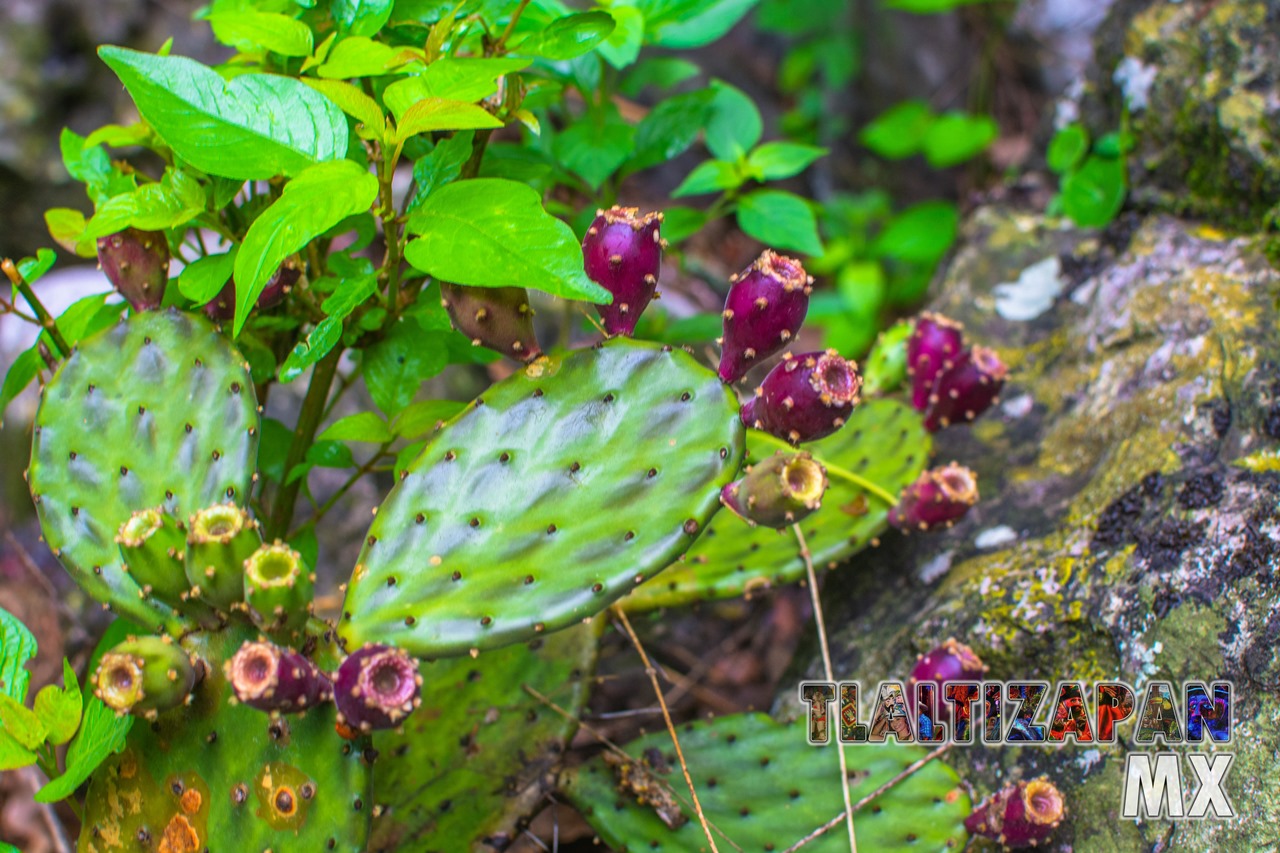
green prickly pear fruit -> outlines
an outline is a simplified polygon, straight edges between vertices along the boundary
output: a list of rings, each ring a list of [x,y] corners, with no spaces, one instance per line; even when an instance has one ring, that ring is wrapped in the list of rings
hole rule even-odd
[[[907,377],[907,342],[915,329],[910,321],[902,321],[880,333],[863,364],[863,391],[866,397],[877,396],[893,392],[903,384]]]
[[[167,604],[176,605],[182,600],[182,594],[188,590],[183,564],[186,548],[186,534],[180,523],[158,507],[133,512],[129,519],[121,524],[115,540],[119,546],[125,569],[139,586],[139,596],[144,598],[153,593]]]
[[[103,655],[94,677],[95,695],[105,704],[120,714],[142,713],[148,716],[181,704],[191,692],[197,680],[196,668],[187,653],[167,636],[128,637]]]
[[[331,699],[333,693],[332,682],[315,664],[300,654],[265,641],[245,641],[237,652],[224,666],[226,678],[240,702],[262,711],[300,712]]]
[[[225,610],[244,598],[244,563],[262,544],[257,522],[243,509],[231,503],[213,505],[196,513],[189,520],[185,571],[188,582],[192,585],[190,595]]]
[[[99,263],[105,275],[137,312],[158,308],[161,305],[168,280],[170,253],[164,233],[130,228],[98,239],[97,250]]]
[[[474,346],[485,346],[521,362],[529,362],[542,355],[532,324],[533,311],[530,307],[527,291],[520,287],[483,288],[457,285],[441,282],[441,303],[446,308],[455,329],[469,338]]]
[[[724,487],[721,494],[722,503],[752,526],[759,525],[779,529],[786,527],[802,519],[819,507],[828,482],[825,469],[807,452],[788,453],[778,450],[774,455],[749,468],[745,477]]]
[[[302,629],[313,610],[314,575],[303,562],[299,553],[277,539],[274,544],[262,546],[244,562],[244,596],[251,618],[263,631],[293,634]]]

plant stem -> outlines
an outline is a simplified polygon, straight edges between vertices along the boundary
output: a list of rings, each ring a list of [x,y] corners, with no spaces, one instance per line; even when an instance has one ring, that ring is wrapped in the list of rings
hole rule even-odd
[[[283,470],[287,479],[288,473],[305,459],[307,451],[312,444],[322,419],[329,392],[343,349],[339,344],[325,356],[315,367],[302,406]],[[290,524],[298,495],[305,478],[300,478],[282,485],[276,495],[266,534],[267,540],[284,536]]]
[[[376,464],[384,458],[391,443],[387,442],[381,445],[375,454],[354,473],[319,507],[308,521],[291,531],[287,538],[291,538],[308,524],[317,524],[358,481],[375,468]]]
[[[48,333],[61,357],[69,356],[71,352],[70,346],[58,328],[54,319],[36,296],[31,287],[17,269],[11,259],[5,258],[0,263],[0,268],[21,294],[38,319],[40,324]]]
[[[898,503],[898,499],[886,489],[875,483],[840,466],[835,465],[824,459],[816,460],[825,468],[829,476],[844,480],[875,496],[887,505],[891,507]],[[771,434],[756,430],[752,430],[750,434],[752,439],[765,441],[785,450],[795,452],[796,448]]]
[[[475,178],[478,174],[486,147],[493,131],[489,129],[482,129],[475,134],[472,144],[472,154],[461,170],[460,177],[464,179]]]
[[[520,0],[519,6],[517,7],[504,31],[494,46],[494,53],[500,53],[504,50],[507,39],[512,35],[517,24],[524,10],[528,5],[531,0]]]

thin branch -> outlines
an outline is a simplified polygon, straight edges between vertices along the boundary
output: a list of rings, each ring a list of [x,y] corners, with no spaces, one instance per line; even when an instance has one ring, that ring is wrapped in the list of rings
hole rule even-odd
[[[0,263],[0,268],[22,295],[38,319],[40,324],[47,332],[58,350],[61,357],[68,357],[72,351],[70,346],[58,328],[54,319],[36,296],[30,285],[19,272],[11,259],[5,258]]]
[[[523,12],[531,0],[520,0],[520,4],[514,12],[507,26],[494,47],[493,53],[501,53],[505,47],[505,43],[512,34]]]
[[[285,476],[304,460],[307,451],[314,441],[343,348],[339,345],[334,347],[315,367],[302,406],[286,458],[284,468]],[[283,536],[291,523],[294,509],[304,478],[300,477],[290,483],[282,485],[276,494],[266,538]]]
[[[792,526],[800,548],[800,553],[805,565],[820,643],[826,680],[831,683],[835,682],[830,654],[830,650],[816,576],[808,546],[799,523]],[[837,737],[837,752],[841,777],[841,788],[845,803],[845,812],[851,853],[857,853],[857,845],[853,817],[853,812],[848,782],[848,772],[843,743]]]
[[[310,524],[314,525],[320,521],[359,480],[374,469],[377,463],[386,455],[391,442],[381,444],[376,453],[343,483],[325,502],[319,506],[308,520],[290,532],[287,539],[292,539],[303,528]]]
[[[819,459],[820,464],[825,468],[829,476],[844,480],[875,496],[890,507],[895,506],[898,502],[898,498],[881,486],[845,468],[832,464],[825,459]],[[795,447],[770,434],[755,429],[751,433],[751,438],[773,444],[785,450],[794,451]]]

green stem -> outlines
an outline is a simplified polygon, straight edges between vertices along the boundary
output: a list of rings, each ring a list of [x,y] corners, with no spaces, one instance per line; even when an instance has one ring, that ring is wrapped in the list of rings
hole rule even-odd
[[[61,357],[69,356],[71,352],[71,347],[58,328],[54,319],[36,296],[34,292],[10,259],[6,258],[0,261],[0,267],[22,296],[34,313],[40,325],[49,335]]]
[[[299,532],[308,524],[317,524],[360,479],[373,470],[378,462],[386,455],[391,442],[381,444],[376,453],[342,484],[336,492],[319,507],[308,521],[291,531],[288,538],[291,538]]]
[[[329,392],[343,348],[339,345],[329,352],[315,367],[302,406],[283,470],[286,475],[305,459],[306,454],[313,442],[322,418]],[[267,541],[284,536],[290,524],[299,492],[305,478],[301,477],[282,486],[276,495],[266,535]]]
[[[524,10],[528,5],[531,0],[520,0],[520,4],[514,12],[507,26],[494,47],[493,53],[500,54],[504,50],[507,39],[512,35],[517,24]]]
[[[829,476],[846,481],[875,496],[888,506],[893,507],[898,503],[898,499],[886,489],[875,483],[845,468],[833,464],[824,459],[816,460],[825,468]],[[794,447],[782,440],[768,433],[752,429],[749,434],[752,440],[757,440],[766,442],[788,451],[796,451]]]

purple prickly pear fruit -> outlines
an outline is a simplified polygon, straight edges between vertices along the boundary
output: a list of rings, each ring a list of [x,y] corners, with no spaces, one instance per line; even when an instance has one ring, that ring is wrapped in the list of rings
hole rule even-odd
[[[296,258],[287,258],[267,282],[256,303],[258,309],[264,310],[279,305],[301,277],[302,265]],[[204,306],[205,315],[216,322],[234,319],[236,305],[235,282],[230,278],[216,297]]]
[[[944,643],[919,657],[909,676],[909,686],[913,687],[918,683],[933,683],[941,690],[942,685],[949,681],[973,681],[980,680],[988,668],[970,647],[957,641],[953,638],[948,638]]]
[[[197,672],[190,657],[168,636],[130,636],[103,655],[93,678],[95,696],[119,714],[141,713],[151,717],[156,712],[177,706],[187,699],[197,680]]]
[[[954,364],[963,350],[963,328],[961,324],[937,313],[925,312],[917,319],[915,328],[907,343],[907,371],[912,380],[912,404],[917,410],[924,411],[928,406],[935,382],[940,373]]]
[[[748,468],[744,478],[723,487],[720,502],[752,526],[760,525],[780,530],[802,519],[819,507],[828,483],[825,469],[806,452],[789,453],[778,450],[774,455]]]
[[[226,677],[239,701],[261,711],[300,712],[332,698],[333,688],[329,678],[310,661],[296,652],[265,641],[245,642],[225,666]]]
[[[798,261],[766,250],[751,266],[733,278],[723,313],[722,353],[718,372],[722,381],[729,383],[739,380],[758,362],[782,350],[798,332],[807,312],[812,281]]]
[[[215,322],[227,321],[234,318],[236,302],[235,289],[235,283],[233,279],[229,279],[217,295],[202,307],[208,317]]]
[[[1005,382],[1007,368],[994,351],[980,346],[975,346],[960,355],[955,364],[937,377],[925,419],[925,427],[933,432],[953,424],[971,422],[996,402]]]
[[[529,303],[527,291],[519,287],[484,288],[441,283],[441,303],[446,308],[455,329],[469,338],[474,346],[485,346],[521,362],[529,362],[543,355],[533,329],[533,312]]]
[[[945,467],[923,471],[917,480],[903,491],[896,506],[890,510],[888,519],[891,524],[905,531],[918,530],[924,531],[943,525],[949,526],[966,513],[979,498],[976,477],[972,471],[953,462]]]
[[[168,279],[170,256],[168,245],[164,233],[131,228],[97,239],[99,266],[117,291],[121,293],[137,312],[158,308],[162,303]]]
[[[979,804],[965,821],[966,828],[970,833],[994,840],[1008,848],[1034,847],[1047,840],[1065,816],[1064,796],[1046,777],[1011,783]]]
[[[601,210],[587,231],[582,244],[586,272],[589,278],[610,292],[615,298],[610,305],[596,305],[607,335],[632,335],[640,315],[655,296],[664,243],[659,234],[663,213],[652,212],[641,215],[637,209],[615,206],[607,210]]]
[[[795,355],[788,354],[772,369],[758,389],[755,397],[742,406],[740,415],[745,425],[763,430],[795,444],[816,440],[836,432],[846,421],[858,401],[862,381],[855,362],[841,358],[835,349],[822,352],[812,352]]]
[[[366,732],[397,727],[421,702],[420,695],[422,681],[416,661],[402,650],[389,646],[369,644],[347,657],[340,666],[334,680],[334,700],[338,710],[338,724],[352,732]]]

